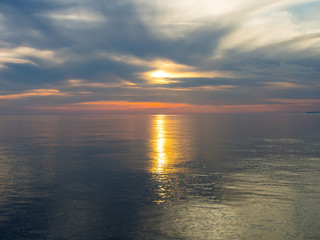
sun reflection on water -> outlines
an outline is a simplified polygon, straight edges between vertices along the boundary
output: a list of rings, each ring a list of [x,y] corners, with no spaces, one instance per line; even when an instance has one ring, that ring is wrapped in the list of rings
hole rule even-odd
[[[154,148],[156,149],[156,163],[155,161],[153,172],[162,173],[163,173],[164,169],[167,164],[168,159],[167,158],[166,149],[165,149],[167,141],[166,139],[166,135],[165,128],[166,120],[164,115],[158,115],[156,116],[155,125],[155,140],[154,144],[155,144]]]
[[[152,128],[150,139],[151,146],[150,159],[150,166],[149,171],[152,175],[155,184],[154,193],[155,193],[153,202],[159,204],[166,203],[170,203],[180,198],[182,190],[179,186],[181,182],[181,177],[185,169],[182,167],[183,163],[189,159],[185,154],[189,151],[185,151],[188,145],[188,138],[183,130],[185,122],[181,118],[180,116],[154,115],[152,121]]]
[[[170,199],[172,199],[172,194],[176,194],[175,186],[172,183],[176,181],[171,181],[173,176],[171,174],[174,169],[172,165],[174,162],[174,151],[175,146],[174,143],[174,139],[170,138],[168,130],[169,126],[169,121],[168,116],[164,115],[155,115],[152,120],[152,131],[150,141],[151,139],[151,162],[150,171],[157,187],[156,186],[154,190],[155,196],[154,203],[160,204],[166,202],[170,202]]]

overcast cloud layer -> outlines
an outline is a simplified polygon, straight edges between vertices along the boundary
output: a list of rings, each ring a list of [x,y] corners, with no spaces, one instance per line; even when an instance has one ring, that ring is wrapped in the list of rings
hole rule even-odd
[[[213,0],[91,0],[2,0],[0,4],[0,114],[75,112],[142,112],[165,113],[202,112],[236,112],[277,111],[294,112],[320,110],[320,1],[296,0],[227,0],[223,1]]]

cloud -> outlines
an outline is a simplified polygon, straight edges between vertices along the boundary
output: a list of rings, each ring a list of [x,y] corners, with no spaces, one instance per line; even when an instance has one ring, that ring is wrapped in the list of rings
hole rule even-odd
[[[125,81],[120,79],[120,82],[114,83],[108,83],[94,82],[90,82],[80,79],[69,79],[71,80],[67,80],[66,83],[67,87],[79,87],[98,88],[105,88],[124,87],[131,87],[136,86],[136,84],[131,82]]]
[[[320,100],[316,101],[312,100],[306,101],[297,101],[289,102],[278,100],[274,100],[279,103],[268,104],[226,105],[196,105],[181,103],[146,102],[137,102],[115,101],[108,101],[86,102],[56,106],[34,107],[30,109],[39,113],[117,113],[142,113],[165,114],[169,114],[173,113],[177,114],[194,113],[236,113],[267,112],[281,112],[291,110],[289,111],[296,112],[302,111],[307,107],[313,107],[315,103],[319,104]]]
[[[59,90],[53,89],[33,89],[35,90],[31,90],[19,93],[12,94],[8,94],[0,95],[0,100],[8,100],[21,99],[33,97],[37,97],[56,96],[65,96],[68,94],[66,93],[60,92]]]
[[[266,88],[274,90],[283,89],[295,89],[305,88],[309,87],[301,84],[297,84],[288,82],[267,82],[269,83],[265,83],[266,87]]]
[[[320,104],[320,99],[269,99],[270,102],[281,103],[289,104],[300,105],[318,104]]]
[[[0,64],[4,67],[6,63],[23,64],[29,64],[37,66],[39,61],[43,63],[50,64],[58,64],[62,63],[62,60],[57,57],[56,56],[55,52],[51,50],[41,50],[29,47],[25,47],[21,46],[20,47],[12,48],[0,48]]]
[[[42,16],[46,17],[51,18],[54,20],[59,20],[57,21],[63,20],[64,22],[67,21],[77,21],[81,23],[86,22],[105,22],[106,20],[105,16],[104,16],[98,12],[90,11],[88,9],[84,8],[77,8],[73,7],[75,8],[71,8],[64,10],[55,11],[47,13],[46,13]]]
[[[320,25],[317,15],[320,10],[320,4],[310,0],[285,0],[281,1],[269,0],[256,1],[252,0],[227,0],[222,2],[217,0],[156,0],[152,1],[142,0],[109,1],[95,0],[89,2],[84,0],[20,1],[3,0],[0,4],[0,91],[27,95],[29,89],[59,89],[60,93],[85,92],[89,94],[71,94],[66,98],[58,100],[67,106],[77,102],[159,102],[209,106],[239,105],[243,106],[272,105],[267,99],[306,99],[319,97],[320,53]],[[33,106],[42,107],[42,103],[32,102]],[[283,103],[277,103],[282,106],[293,107]]]

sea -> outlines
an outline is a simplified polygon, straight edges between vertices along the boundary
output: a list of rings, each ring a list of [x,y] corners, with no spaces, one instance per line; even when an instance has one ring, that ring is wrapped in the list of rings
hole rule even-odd
[[[115,114],[91,116],[73,115],[0,116],[0,240],[7,240],[125,240],[129,239],[136,240],[209,240],[260,239],[265,240],[296,239],[320,239],[320,114],[270,114],[221,114],[175,115]]]

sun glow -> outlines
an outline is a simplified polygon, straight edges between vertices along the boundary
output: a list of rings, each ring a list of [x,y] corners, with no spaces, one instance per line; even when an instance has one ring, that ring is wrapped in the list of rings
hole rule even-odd
[[[153,78],[166,78],[173,77],[168,73],[164,71],[160,70],[158,71],[152,72],[151,75]]]
[[[172,82],[169,78],[173,78],[175,76],[162,70],[158,70],[158,71],[151,72],[150,75],[152,82],[158,84],[166,84]]]

